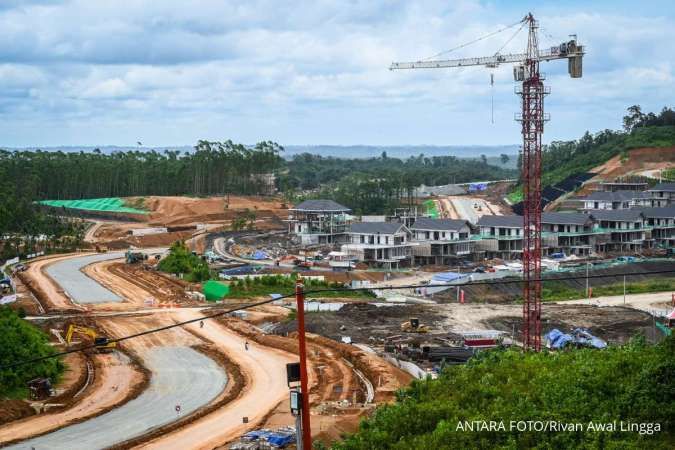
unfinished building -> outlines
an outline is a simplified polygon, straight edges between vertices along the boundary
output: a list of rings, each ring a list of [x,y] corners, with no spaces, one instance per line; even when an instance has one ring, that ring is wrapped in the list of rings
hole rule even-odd
[[[412,261],[412,248],[417,244],[411,242],[412,233],[406,226],[398,222],[362,222],[351,224],[348,230],[348,243],[341,246],[341,251],[346,254],[354,256],[357,261],[380,267],[393,268],[410,265]]]
[[[675,182],[669,182],[667,183],[660,183],[655,186],[647,191],[651,197],[651,207],[666,207],[675,204]]]
[[[451,264],[459,258],[471,256],[473,252],[473,247],[476,240],[472,237],[470,224],[467,220],[445,219],[419,218],[410,227],[414,241],[420,244],[413,248],[414,261],[418,264],[435,264],[440,265]]]
[[[346,233],[351,223],[350,209],[331,200],[307,200],[294,207],[289,209],[288,224],[289,222],[289,232],[298,236],[303,245],[322,245],[339,244],[346,241],[347,237]]]
[[[521,259],[522,255],[523,237],[523,220],[522,216],[512,215],[505,216],[493,215],[484,215],[479,219],[477,224],[480,231],[479,239],[476,243],[476,250],[480,252],[484,252],[485,257],[490,258],[515,259]]]
[[[675,204],[667,207],[657,208],[641,208],[640,211],[644,218],[649,240],[652,247],[661,248],[675,248]]]
[[[603,233],[595,229],[593,217],[587,214],[579,213],[567,213],[545,212],[542,215],[542,241],[545,253],[549,254],[558,253],[573,254],[579,256],[589,256],[595,249],[596,239],[597,235]]]
[[[625,209],[623,210],[599,210],[589,211],[589,214],[597,221],[596,230],[602,233],[597,235],[596,246],[596,251],[600,253],[617,252],[637,252],[642,249],[646,238],[646,229],[644,221],[644,217],[639,209]]]

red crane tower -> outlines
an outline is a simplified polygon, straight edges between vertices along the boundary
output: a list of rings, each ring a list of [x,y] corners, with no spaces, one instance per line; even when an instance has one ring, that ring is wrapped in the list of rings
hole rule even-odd
[[[415,62],[392,63],[389,70],[451,68],[471,66],[485,66],[492,69],[503,63],[514,63],[514,80],[523,84],[515,91],[521,98],[522,113],[516,115],[516,120],[521,122],[523,139],[522,153],[523,219],[523,270],[524,290],[522,339],[525,350],[540,351],[541,345],[541,216],[542,209],[541,186],[542,137],[544,123],[549,119],[548,114],[544,113],[544,96],[550,93],[550,89],[543,84],[544,77],[539,70],[540,62],[561,59],[568,59],[568,73],[573,78],[580,78],[582,74],[582,60],[585,48],[577,43],[575,36],[570,40],[540,52],[538,42],[538,24],[531,13],[518,22],[443,53],[450,52],[514,27],[520,25],[514,36],[509,37],[508,44],[524,26],[528,25],[528,40],[526,52],[521,54],[500,54],[501,49],[492,56],[449,60],[432,60],[428,59]]]

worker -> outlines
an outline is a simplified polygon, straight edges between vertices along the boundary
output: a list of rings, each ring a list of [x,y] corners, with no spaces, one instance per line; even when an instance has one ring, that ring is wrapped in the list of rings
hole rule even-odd
[[[247,352],[249,348],[249,344],[248,341],[245,341],[245,349]]]
[[[204,323],[202,319],[200,322],[200,328],[203,328],[204,327]]]

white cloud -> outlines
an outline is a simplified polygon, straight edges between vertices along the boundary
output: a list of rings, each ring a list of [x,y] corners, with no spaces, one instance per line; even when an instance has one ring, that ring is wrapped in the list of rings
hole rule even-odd
[[[511,114],[518,109],[509,67],[496,69],[495,102],[500,123],[493,133],[486,133],[490,91],[488,71],[480,68],[402,72],[387,71],[391,60],[415,60],[458,45],[519,20],[522,13],[472,0],[411,2],[388,0],[280,2],[271,0],[245,1],[197,1],[45,0],[5,3],[0,10],[0,128],[6,145],[100,143],[131,143],[178,144],[195,142],[197,138],[230,138],[246,142],[272,138],[286,143],[512,143],[520,140]],[[666,11],[660,16],[598,11],[589,6],[561,9],[540,7],[541,46],[551,45],[575,32],[587,47],[584,79],[569,80],[563,60],[543,65],[553,92],[546,104],[555,119],[547,127],[547,139],[575,138],[586,129],[618,128],[624,107],[639,102],[647,109],[660,109],[675,86],[672,69],[675,52],[666,39],[675,21]],[[496,38],[483,41],[444,56],[491,55],[512,33],[511,29]],[[526,39],[525,29],[503,51],[521,51]],[[45,131],[37,135],[23,125],[27,120]]]

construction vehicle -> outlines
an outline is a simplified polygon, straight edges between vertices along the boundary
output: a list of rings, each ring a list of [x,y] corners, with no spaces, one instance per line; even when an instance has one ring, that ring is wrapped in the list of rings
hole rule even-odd
[[[99,334],[94,330],[90,328],[78,325],[70,324],[67,330],[65,340],[68,346],[71,344],[73,334],[76,332],[82,334],[88,335],[93,339],[97,352],[102,353],[107,353],[113,351],[116,347],[117,342],[109,342],[109,338]]]
[[[127,264],[132,264],[136,263],[141,262],[148,259],[148,255],[142,252],[133,252],[129,249],[125,254],[125,260]]]
[[[29,390],[30,398],[32,400],[42,400],[55,395],[55,392],[51,384],[51,380],[48,378],[36,378],[27,382],[27,386]]]
[[[411,333],[426,333],[430,331],[428,326],[420,323],[419,318],[411,318],[407,321],[402,323],[400,327],[401,331]]]

